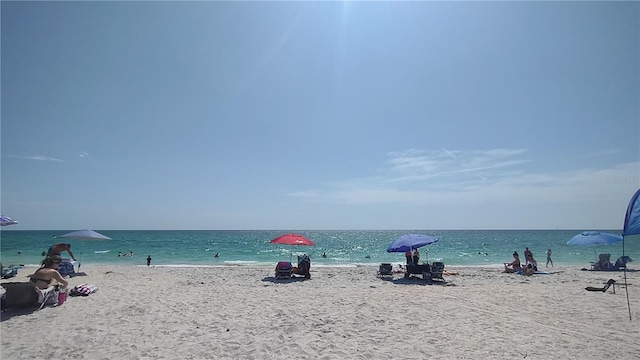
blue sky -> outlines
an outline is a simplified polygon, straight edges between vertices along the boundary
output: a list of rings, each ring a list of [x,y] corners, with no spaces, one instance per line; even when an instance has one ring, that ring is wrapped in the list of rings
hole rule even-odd
[[[604,229],[621,229],[628,200],[640,186],[640,3],[634,2],[12,2],[1,2],[1,171],[1,211],[21,222],[10,229]]]

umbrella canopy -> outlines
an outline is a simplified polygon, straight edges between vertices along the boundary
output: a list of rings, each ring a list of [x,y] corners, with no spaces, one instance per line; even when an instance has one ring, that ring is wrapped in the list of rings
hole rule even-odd
[[[640,188],[632,197],[629,203],[627,210],[622,234],[623,236],[636,235],[640,235]]]
[[[81,230],[77,230],[57,237],[58,238],[81,239],[79,240],[111,240],[111,238],[105,236],[97,232],[86,229]]]
[[[292,234],[288,234],[282,235],[271,240],[270,243],[276,244],[295,245],[299,245],[312,246],[316,244],[314,242],[298,234],[290,233]]]
[[[9,217],[8,216],[0,215],[0,226],[6,226],[16,224],[19,222],[17,221],[16,221]]]
[[[437,242],[439,239],[431,236],[420,234],[406,234],[401,236],[392,242],[388,247],[386,251],[389,252],[404,252],[408,251],[427,245]]]
[[[617,235],[608,233],[604,233],[593,231],[587,231],[577,235],[571,238],[567,243],[569,245],[580,245],[584,246],[593,245],[607,245],[622,241],[623,239],[621,235]]]
[[[84,240],[110,240],[112,239],[99,233],[88,229],[82,229],[84,230],[79,230],[67,233],[63,235],[56,237],[59,238],[73,239]],[[78,263],[78,270],[80,270],[81,265],[82,255],[84,251],[84,241],[83,244],[83,250],[80,254],[80,260]]]

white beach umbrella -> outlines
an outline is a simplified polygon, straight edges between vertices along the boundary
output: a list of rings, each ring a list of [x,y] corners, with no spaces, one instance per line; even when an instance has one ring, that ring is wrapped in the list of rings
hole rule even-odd
[[[81,240],[111,240],[111,238],[94,231],[87,229],[82,230],[78,230],[56,237],[57,238],[76,239]],[[82,254],[84,250],[84,241],[83,243],[83,248],[80,255],[80,259],[78,263],[78,270],[80,270]]]
[[[8,216],[0,215],[0,226],[6,226],[11,225],[18,224],[18,221],[16,221],[9,217]]]

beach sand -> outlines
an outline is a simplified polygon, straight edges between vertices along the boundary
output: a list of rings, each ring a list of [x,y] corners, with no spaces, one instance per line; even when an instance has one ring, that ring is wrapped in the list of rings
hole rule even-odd
[[[422,280],[405,280],[398,273],[392,281],[376,278],[377,267],[311,267],[311,280],[277,281],[273,278],[274,267],[191,267],[94,266],[89,264],[82,268],[89,275],[70,278],[70,286],[84,283],[95,284],[100,290],[86,297],[69,297],[63,305],[30,312],[9,311],[2,313],[1,334],[1,359],[59,358],[64,359],[423,359],[434,357],[442,359],[640,359],[640,272],[627,272],[632,318],[630,322],[625,289],[621,285],[604,293],[585,291],[585,286],[602,286],[610,278],[623,283],[623,273],[580,271],[578,267],[549,268],[552,274],[528,276],[501,273],[502,268],[446,267],[457,275],[445,275],[446,284],[426,285]],[[17,277],[4,281],[26,281],[35,268],[21,269]]]

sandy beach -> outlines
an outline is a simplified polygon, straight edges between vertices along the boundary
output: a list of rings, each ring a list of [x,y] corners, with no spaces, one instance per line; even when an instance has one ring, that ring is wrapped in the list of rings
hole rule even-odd
[[[378,279],[374,267],[312,267],[310,280],[276,281],[271,267],[187,267],[91,266],[82,269],[89,275],[70,278],[70,287],[84,282],[96,285],[100,290],[86,297],[70,297],[63,305],[30,312],[8,310],[1,315],[1,358],[8,359],[57,358],[64,359],[375,359],[425,358],[458,359],[601,359],[640,359],[640,272],[627,272],[632,318],[630,322],[624,286],[618,286],[604,293],[585,291],[585,286],[601,286],[610,278],[623,283],[623,272],[584,272],[577,267],[554,267],[549,275],[525,276],[501,273],[501,268],[447,267],[446,284],[427,285],[422,280],[405,280],[399,273],[391,280]],[[15,277],[4,281],[25,281],[35,268],[25,268]]]

